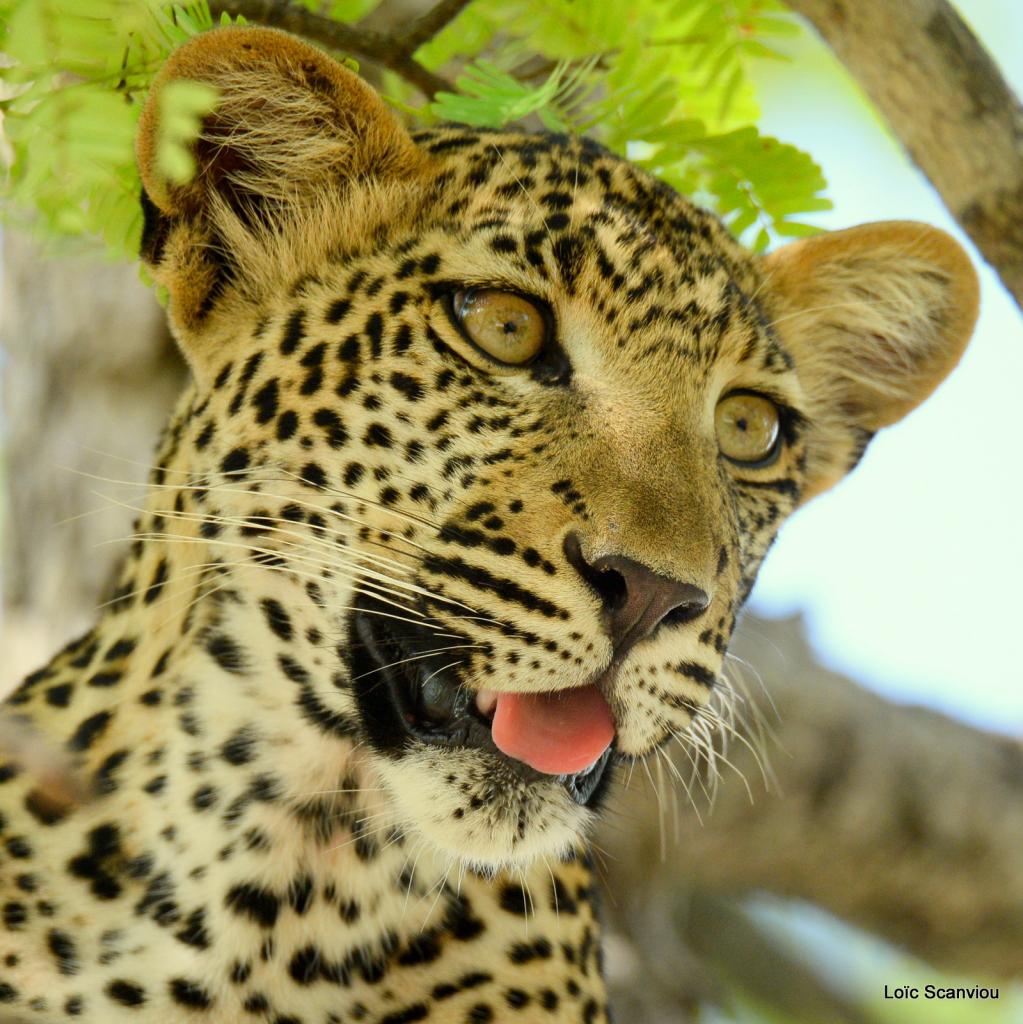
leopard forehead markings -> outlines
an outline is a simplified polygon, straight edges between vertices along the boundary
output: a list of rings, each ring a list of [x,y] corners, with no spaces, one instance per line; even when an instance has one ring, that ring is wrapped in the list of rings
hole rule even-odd
[[[364,163],[325,138],[321,161],[291,162],[288,172],[312,191],[311,211],[288,212],[289,184],[263,178],[259,208],[238,198],[260,169],[258,149],[244,153],[250,179],[219,179],[222,146],[248,144],[227,122],[199,180],[224,201],[166,188],[148,174],[146,118],[139,149],[147,194],[145,257],[171,291],[172,318],[196,379],[167,428],[130,558],[98,626],[24,683],[8,704],[72,754],[91,797],[74,807],[13,758],[1,770],[4,915],[0,941],[0,1005],[31,1019],[345,1021],[606,1020],[592,871],[585,838],[611,776],[568,784],[495,755],[484,721],[449,707],[477,691],[557,691],[599,681],[615,718],[617,755],[637,759],[684,731],[714,695],[737,611],[783,518],[854,465],[871,434],[921,400],[955,361],[972,323],[971,271],[952,242],[922,225],[877,225],[791,248],[760,267],[710,215],[588,140],[444,127],[407,137],[363,85],[324,56],[278,33],[235,29],[200,37],[172,61],[172,73],[214,77],[239,57],[273,103],[223,108],[241,116],[275,116],[284,145],[309,145],[309,105],[341,98],[369,148]],[[473,286],[516,292],[548,307],[553,329],[542,358],[514,371],[488,365],[457,331],[447,308],[452,290]],[[610,643],[609,600],[591,571],[606,556],[698,589],[708,606],[665,622],[619,656]],[[714,404],[732,389],[766,394],[787,410],[777,460],[742,469],[721,458],[714,435]],[[435,682],[444,728],[402,702]],[[270,213],[291,224],[289,235],[267,229]]]

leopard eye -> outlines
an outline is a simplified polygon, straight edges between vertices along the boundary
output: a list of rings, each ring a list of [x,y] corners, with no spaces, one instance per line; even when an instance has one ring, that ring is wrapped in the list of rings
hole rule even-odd
[[[502,363],[510,365],[523,365],[530,362],[541,352],[547,339],[548,327],[544,312],[536,304],[517,294],[490,289],[469,289],[456,292],[452,299],[453,316],[470,340],[487,355]]]
[[[719,447],[725,457],[737,463],[748,464],[758,464],[770,459],[777,451],[780,432],[780,416],[778,408],[774,402],[761,395],[749,392],[734,392],[720,399],[716,409],[715,424]]]

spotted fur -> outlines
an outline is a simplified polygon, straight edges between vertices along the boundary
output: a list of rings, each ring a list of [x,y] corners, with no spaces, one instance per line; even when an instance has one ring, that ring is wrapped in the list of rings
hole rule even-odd
[[[153,91],[180,76],[217,86],[222,101],[196,148],[200,174],[186,187],[162,179],[156,154],[159,102],[147,106],[139,141],[146,221],[144,259],[170,294],[171,319],[194,376],[163,439],[129,560],[97,626],[24,683],[8,704],[42,742],[72,758],[85,795],[58,798],[14,752],[1,770],[0,1010],[29,1021],[261,1021],[288,1024],[532,1021],[591,1022],[608,1020],[587,831],[601,803],[575,804],[556,781],[527,781],[487,750],[394,737],[371,713],[380,691],[362,662],[351,610],[370,595],[394,616],[429,623],[463,687],[546,691],[582,685],[604,673],[613,656],[598,597],[565,555],[567,534],[579,536],[586,559],[617,553],[710,594],[710,607],[692,619],[664,625],[630,652],[608,684],[619,761],[637,760],[688,728],[714,691],[738,610],[783,519],[854,466],[872,433],[919,403],[957,361],[973,324],[977,288],[967,259],[947,236],[919,224],[875,225],[787,246],[763,262],[744,253],[715,218],[586,138],[440,127],[409,135],[356,77],[307,45],[268,30],[229,29],[198,37],[172,58]],[[471,284],[529,295],[549,309],[554,331],[542,356],[528,367],[495,366],[465,341],[448,314],[451,292]],[[770,466],[739,467],[720,456],[713,429],[716,399],[737,387],[767,394],[782,407],[783,446]]]

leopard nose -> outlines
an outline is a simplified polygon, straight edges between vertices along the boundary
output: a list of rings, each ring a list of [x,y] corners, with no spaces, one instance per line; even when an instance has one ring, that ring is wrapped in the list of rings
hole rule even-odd
[[[564,551],[569,562],[598,595],[602,603],[606,627],[613,646],[615,657],[620,658],[634,645],[653,634],[661,625],[688,622],[700,616],[710,604],[710,596],[700,587],[665,576],[630,558],[620,555],[604,555],[590,562],[584,557],[578,535],[572,532],[564,540]]]

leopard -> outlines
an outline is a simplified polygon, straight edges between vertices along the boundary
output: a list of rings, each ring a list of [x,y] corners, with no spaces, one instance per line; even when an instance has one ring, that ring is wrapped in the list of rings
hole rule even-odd
[[[74,783],[61,787],[12,746],[0,765],[0,1015],[18,1021],[365,1024],[610,1021],[601,938],[600,888],[591,835],[618,775],[692,728],[714,698],[736,619],[783,520],[856,467],[872,437],[922,403],[959,361],[977,316],[977,277],[962,247],[941,229],[906,221],[875,223],[791,240],[762,256],[743,248],[722,220],[587,136],[445,123],[410,128],[356,72],[311,44],[276,29],[231,25],[195,35],[165,61],[140,115],[136,149],[142,186],[141,260],[160,289],[191,379],[160,442],[126,559],[95,626],[24,681],[5,703],[6,721],[59,758]],[[189,150],[195,169],[188,181],[168,169],[161,129],[169,87],[199,81],[218,96]]]

